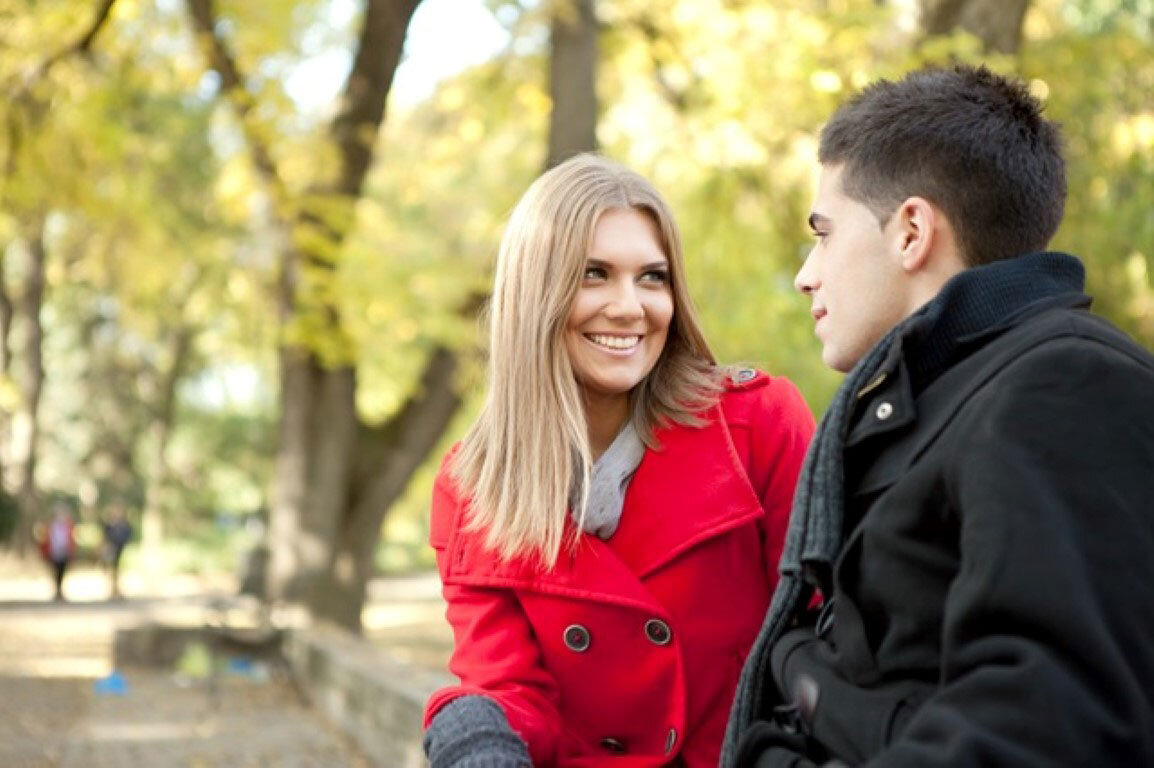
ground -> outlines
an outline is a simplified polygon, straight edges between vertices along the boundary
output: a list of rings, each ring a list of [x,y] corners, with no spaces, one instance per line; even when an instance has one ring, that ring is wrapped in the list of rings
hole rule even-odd
[[[122,600],[107,600],[107,582],[97,569],[81,569],[69,574],[65,587],[66,602],[52,602],[49,578],[36,563],[0,562],[0,766],[7,768],[126,768],[291,766],[372,766],[348,739],[298,699],[291,686],[265,667],[238,665],[221,679],[220,695],[214,699],[195,657],[167,669],[113,670],[112,645],[116,629],[147,621],[199,624],[211,615],[213,598],[231,594],[232,584],[226,579],[181,578],[147,579],[125,573]],[[435,574],[374,581],[365,613],[366,635],[398,659],[442,670],[451,644]]]

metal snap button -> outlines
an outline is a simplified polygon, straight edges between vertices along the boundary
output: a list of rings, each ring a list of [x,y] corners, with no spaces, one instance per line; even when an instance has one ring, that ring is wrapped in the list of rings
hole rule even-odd
[[[875,414],[878,420],[885,421],[893,415],[894,409],[891,403],[887,402],[883,402],[877,406]]]
[[[755,370],[748,368],[743,368],[737,371],[734,378],[737,383],[744,383],[755,378],[756,374]]]
[[[563,641],[567,648],[575,652],[583,652],[587,650],[591,643],[591,637],[589,631],[581,625],[577,624],[569,625],[564,631],[563,636]]]
[[[665,745],[665,753],[668,754],[672,751],[677,741],[677,732],[675,728],[670,728],[667,737]]]
[[[659,619],[649,619],[645,625],[645,633],[648,639],[653,643],[660,646],[667,645],[671,640],[672,633],[668,625],[663,621]]]
[[[617,739],[609,737],[602,739],[600,743],[603,748],[612,753],[617,754],[623,754],[627,751],[624,743]]]

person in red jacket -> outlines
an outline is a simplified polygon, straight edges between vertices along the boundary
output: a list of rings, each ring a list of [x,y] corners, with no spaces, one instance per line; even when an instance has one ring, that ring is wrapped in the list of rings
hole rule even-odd
[[[67,503],[57,501],[54,505],[52,518],[45,527],[39,542],[40,551],[44,559],[53,568],[54,588],[54,600],[64,601],[63,584],[67,569],[75,553],[76,548],[71,513]]]
[[[814,426],[811,414],[795,387],[784,378],[717,365],[703,335],[687,290],[679,233],[667,204],[644,178],[600,156],[580,155],[548,171],[530,187],[512,214],[500,250],[491,302],[488,394],[476,423],[446,457],[435,484],[430,529],[456,645],[449,666],[461,683],[434,693],[427,704],[425,747],[433,768],[535,766],[716,766],[736,680],[773,592],[796,479]]]

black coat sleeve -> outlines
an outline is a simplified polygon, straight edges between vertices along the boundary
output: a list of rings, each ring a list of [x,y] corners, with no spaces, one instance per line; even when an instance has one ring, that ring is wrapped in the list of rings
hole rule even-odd
[[[867,765],[881,767],[1052,766],[1154,765],[1154,430],[1154,369],[1145,358],[1089,339],[1067,338],[1044,343],[1020,358],[977,394],[957,416],[966,431],[944,480],[959,521],[960,570],[948,593],[942,635],[941,685],[910,720],[901,735]]]

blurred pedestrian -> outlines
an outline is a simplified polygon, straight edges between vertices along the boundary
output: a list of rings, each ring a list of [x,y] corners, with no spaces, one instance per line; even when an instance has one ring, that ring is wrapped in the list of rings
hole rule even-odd
[[[75,542],[73,524],[70,510],[66,502],[58,501],[53,504],[53,517],[45,529],[40,542],[40,549],[43,556],[53,569],[55,590],[54,599],[60,601],[64,599],[63,584],[67,569],[75,553]]]
[[[124,550],[133,535],[133,528],[126,515],[123,506],[115,502],[110,508],[108,516],[103,525],[103,559],[109,575],[111,597],[115,599],[120,598],[119,573],[120,561]]]

